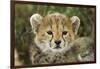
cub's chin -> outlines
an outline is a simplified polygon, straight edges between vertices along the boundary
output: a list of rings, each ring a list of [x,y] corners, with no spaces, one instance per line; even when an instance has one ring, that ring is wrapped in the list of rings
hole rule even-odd
[[[63,48],[58,48],[60,49],[55,48],[51,48],[51,51],[54,53],[63,53],[65,49]]]

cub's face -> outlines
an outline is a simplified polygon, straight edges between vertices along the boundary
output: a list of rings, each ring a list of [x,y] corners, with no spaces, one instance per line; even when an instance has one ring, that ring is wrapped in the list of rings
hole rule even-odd
[[[33,32],[34,32],[35,36],[35,41],[36,45],[40,48],[42,52],[52,51],[53,52],[61,52],[66,50],[70,47],[69,44],[74,40],[75,36],[77,33],[78,28],[80,24],[80,21],[78,17],[76,16],[72,16],[74,17],[70,18],[62,14],[58,13],[52,13],[54,14],[50,14],[44,17],[40,16],[39,14],[35,14],[31,16],[30,20]]]

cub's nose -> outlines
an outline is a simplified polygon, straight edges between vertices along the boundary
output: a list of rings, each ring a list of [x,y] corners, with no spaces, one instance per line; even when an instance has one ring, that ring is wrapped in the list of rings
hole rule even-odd
[[[59,45],[61,42],[61,40],[57,40],[55,41],[56,45]]]

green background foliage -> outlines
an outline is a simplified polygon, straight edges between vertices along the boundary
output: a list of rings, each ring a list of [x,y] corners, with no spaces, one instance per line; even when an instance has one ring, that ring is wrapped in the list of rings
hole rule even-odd
[[[48,14],[58,12],[70,17],[74,15],[79,17],[81,21],[81,26],[80,26],[78,34],[80,37],[85,36],[92,36],[93,38],[94,34],[95,16],[95,8],[87,7],[83,6],[85,7],[81,6],[83,7],[77,6],[73,7],[66,5],[67,6],[63,5],[65,6],[57,5],[50,5],[44,4],[46,5],[32,4],[16,4],[15,7],[15,32],[16,38],[15,36],[16,40],[16,47],[18,51],[20,58],[21,61],[26,64],[30,64],[29,55],[29,50],[28,50],[30,45],[31,45],[32,40],[33,36],[31,28],[30,21],[29,21],[31,16],[36,13],[40,14],[40,15],[44,16]]]

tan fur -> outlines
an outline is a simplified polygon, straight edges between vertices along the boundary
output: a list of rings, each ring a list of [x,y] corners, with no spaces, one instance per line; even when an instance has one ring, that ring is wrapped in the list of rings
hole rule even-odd
[[[61,52],[67,50],[69,48],[69,44],[75,39],[76,34],[75,32],[77,31],[80,24],[80,21],[78,17],[76,16],[75,16],[71,18],[63,14],[57,13],[52,13],[54,14],[50,14],[44,17],[40,16],[42,15],[37,14],[33,14],[30,19],[31,24],[32,26],[32,30],[34,31],[36,32],[34,32],[36,36],[35,38],[35,42],[38,47],[43,51],[41,52],[45,52],[49,50],[53,52]],[[55,49],[57,45],[56,44],[55,42],[57,41],[61,41],[61,43],[59,45],[60,48],[59,49]],[[50,31],[53,33],[50,35],[46,32]],[[65,30],[67,33],[65,36],[63,33]],[[74,27],[73,29],[73,25],[74,23]],[[77,29],[77,30],[74,29],[78,28]]]

